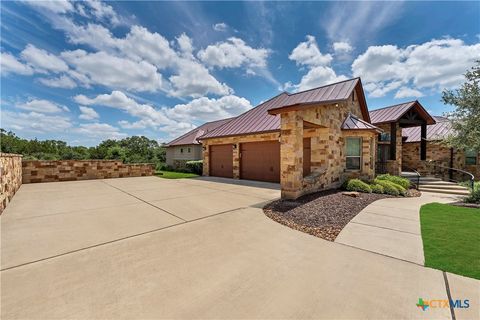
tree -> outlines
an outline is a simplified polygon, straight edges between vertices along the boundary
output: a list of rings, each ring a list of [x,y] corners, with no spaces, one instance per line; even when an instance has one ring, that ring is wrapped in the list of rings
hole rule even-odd
[[[459,89],[453,90],[444,90],[442,94],[442,99],[443,103],[453,105],[456,109],[446,115],[452,123],[453,133],[446,141],[450,146],[457,148],[480,151],[480,60],[477,60],[475,66],[470,70],[465,73],[466,82],[461,85]]]

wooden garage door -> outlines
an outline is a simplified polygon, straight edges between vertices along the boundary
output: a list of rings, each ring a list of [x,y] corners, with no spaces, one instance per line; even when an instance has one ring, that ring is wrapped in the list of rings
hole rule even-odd
[[[212,176],[231,178],[233,178],[233,155],[232,144],[226,145],[214,145],[210,146],[209,154],[210,160],[210,170],[209,175]]]
[[[280,182],[280,143],[277,141],[269,141],[265,142],[261,142],[241,143],[241,154],[240,177],[243,179],[273,182]]]

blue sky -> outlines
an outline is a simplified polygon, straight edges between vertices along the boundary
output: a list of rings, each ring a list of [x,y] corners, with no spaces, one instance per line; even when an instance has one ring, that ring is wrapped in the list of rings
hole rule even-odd
[[[73,144],[94,145],[106,138],[120,138],[131,135],[144,135],[163,143],[205,122],[236,115],[283,91],[294,92],[357,76],[362,78],[369,108],[374,109],[406,101],[417,99],[433,114],[439,115],[451,109],[440,102],[442,88],[455,88],[463,81],[462,75],[480,55],[480,4],[475,2],[166,2],[35,1],[31,2],[1,2],[1,127],[26,138],[61,139]]]

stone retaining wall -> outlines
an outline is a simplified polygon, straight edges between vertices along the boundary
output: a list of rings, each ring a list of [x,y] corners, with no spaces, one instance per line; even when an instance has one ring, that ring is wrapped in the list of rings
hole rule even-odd
[[[28,160],[22,162],[23,170],[23,183],[53,182],[113,178],[129,177],[150,176],[154,174],[154,164],[125,164],[121,161],[113,160],[69,160],[47,161]]]
[[[16,192],[20,187],[22,183],[22,156],[17,154],[12,154],[0,153],[0,180],[1,184],[0,189],[0,214],[1,214],[12,198]]]

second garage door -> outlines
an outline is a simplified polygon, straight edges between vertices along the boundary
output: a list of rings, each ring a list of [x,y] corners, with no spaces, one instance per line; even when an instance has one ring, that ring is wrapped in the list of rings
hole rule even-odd
[[[231,178],[233,178],[233,159],[232,144],[226,145],[214,145],[210,146],[209,154],[210,158],[210,170],[209,175],[212,176]]]
[[[280,182],[280,143],[277,141],[268,141],[266,142],[260,142],[242,143],[240,147],[241,148],[240,163],[240,175],[241,179],[254,180],[272,182]]]

